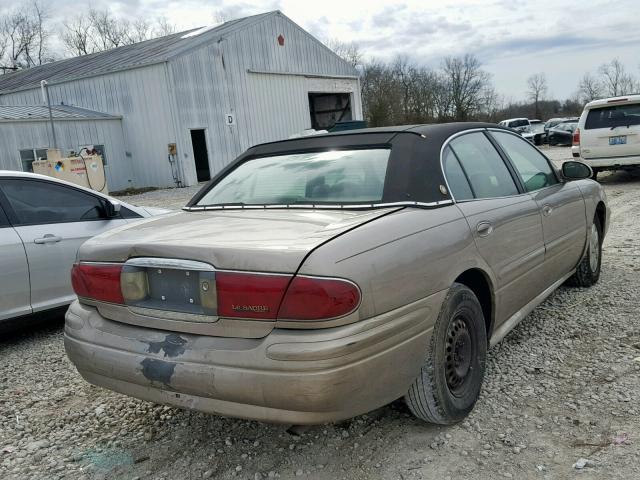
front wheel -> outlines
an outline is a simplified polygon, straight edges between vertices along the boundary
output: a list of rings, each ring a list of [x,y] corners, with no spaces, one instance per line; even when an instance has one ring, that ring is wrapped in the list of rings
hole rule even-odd
[[[487,343],[485,322],[481,306],[474,292],[464,285],[454,283],[444,301],[432,333],[425,360],[420,373],[405,396],[405,400],[412,413],[417,417],[427,422],[446,425],[460,421],[471,412],[479,396],[485,369]]]
[[[600,276],[602,256],[602,228],[598,216],[596,215],[589,229],[587,240],[587,253],[581,261],[572,277],[570,277],[567,283],[570,285],[580,287],[589,287],[598,282]]]

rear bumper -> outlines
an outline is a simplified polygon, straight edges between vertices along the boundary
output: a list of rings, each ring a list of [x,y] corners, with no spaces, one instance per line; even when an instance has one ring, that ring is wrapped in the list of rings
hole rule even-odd
[[[619,167],[623,167],[640,166],[640,156],[634,156],[614,157],[585,158],[582,157],[580,160],[592,167],[603,168],[609,168],[614,169]]]
[[[402,396],[419,373],[435,319],[446,291],[388,313],[347,326],[320,330],[291,330],[275,329],[263,339],[227,338],[169,332],[124,324],[106,319],[95,308],[74,302],[67,313],[64,340],[67,354],[82,376],[91,383],[128,395],[154,402],[229,416],[279,423],[298,424],[314,424],[345,419],[375,409]]]

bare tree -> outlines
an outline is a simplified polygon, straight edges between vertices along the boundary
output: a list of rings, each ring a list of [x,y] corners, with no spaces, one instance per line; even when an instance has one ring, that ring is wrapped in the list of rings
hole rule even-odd
[[[39,65],[45,61],[44,55],[46,51],[48,35],[46,10],[38,3],[34,2],[31,6],[7,12],[4,18],[0,18],[0,70],[4,72]]]
[[[175,24],[170,23],[170,22],[166,17],[162,16],[162,17],[157,18],[156,23],[153,29],[153,37],[161,37],[170,35],[176,33],[177,29]]]
[[[579,84],[578,91],[579,98],[582,103],[587,103],[591,101],[602,97],[604,87],[602,83],[598,78],[587,72],[582,78]]]
[[[109,9],[102,10],[90,9],[87,13],[78,15],[63,23],[64,29],[62,36],[63,43],[72,55],[84,55],[141,42],[149,39],[174,33],[176,29],[165,17],[158,18],[155,27],[149,20],[140,18],[131,20],[115,17]]]
[[[613,97],[633,93],[636,87],[636,82],[632,75],[626,72],[624,65],[616,58],[609,63],[601,65],[598,72],[601,74],[604,87],[606,94]]]
[[[84,15],[77,15],[67,21],[63,22],[64,30],[61,35],[61,38],[68,51],[74,56],[86,55],[95,52],[94,48],[92,34],[92,25]]]
[[[343,42],[337,39],[329,39],[326,44],[330,49],[354,67],[354,69],[362,65],[363,55],[357,43],[353,42]]]
[[[540,118],[540,112],[539,103],[546,96],[548,89],[546,77],[545,73],[538,73],[530,76],[527,80],[528,91],[527,92],[528,97],[534,105],[535,114],[535,118]]]
[[[450,99],[448,117],[456,121],[466,121],[474,117],[481,111],[486,87],[490,84],[490,75],[481,69],[481,65],[478,59],[469,53],[461,57],[446,57],[442,64],[441,72],[446,92]]]

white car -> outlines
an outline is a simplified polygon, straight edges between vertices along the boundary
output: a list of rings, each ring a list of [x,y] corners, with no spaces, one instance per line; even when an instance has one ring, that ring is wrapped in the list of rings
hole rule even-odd
[[[31,173],[0,170],[0,328],[9,326],[8,320],[70,304],[76,298],[71,286],[70,272],[80,245],[88,239],[109,229],[148,217],[169,212],[169,210],[134,206],[102,194],[70,183],[45,176]]]
[[[531,125],[529,119],[525,118],[513,118],[511,119],[507,119],[500,122],[499,123],[500,126],[506,127],[516,131],[520,133],[529,129],[530,125]]]
[[[595,177],[599,171],[608,170],[628,169],[640,167],[640,95],[629,95],[629,96],[609,98],[592,101],[586,105],[578,123],[578,127],[574,134],[572,150],[573,155],[592,167]]]

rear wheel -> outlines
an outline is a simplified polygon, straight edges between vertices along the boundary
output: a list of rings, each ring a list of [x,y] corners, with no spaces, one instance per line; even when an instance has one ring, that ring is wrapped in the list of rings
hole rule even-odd
[[[578,266],[573,276],[566,282],[570,285],[580,287],[589,287],[598,282],[601,270],[602,250],[602,230],[598,216],[596,215],[590,227],[587,240],[588,244],[586,254]]]
[[[592,172],[591,179],[596,180],[597,182],[597,177],[600,170],[596,168],[592,168]]]
[[[465,285],[454,283],[446,297],[432,333],[426,354],[426,358],[419,375],[405,396],[405,400],[412,413],[417,417],[430,423],[451,424],[460,421],[470,413],[478,399],[484,375],[487,345],[485,322],[481,306],[475,294]]]

